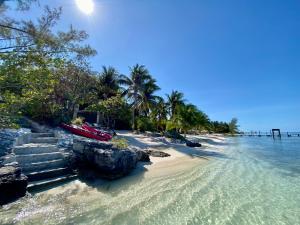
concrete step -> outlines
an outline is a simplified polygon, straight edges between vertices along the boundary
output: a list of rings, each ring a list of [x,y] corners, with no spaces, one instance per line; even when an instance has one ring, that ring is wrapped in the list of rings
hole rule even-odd
[[[25,164],[21,164],[22,172],[24,173],[41,171],[49,169],[52,169],[66,167],[68,163],[68,160],[64,159],[55,159],[57,160],[52,160],[40,162],[36,162]]]
[[[58,177],[50,179],[46,179],[37,181],[30,182],[28,186],[27,187],[28,191],[37,191],[37,190],[53,186],[70,180],[78,178],[76,174],[68,174],[70,175],[65,175]]]
[[[34,143],[41,143],[56,144],[58,141],[58,139],[53,137],[39,137],[37,138],[31,138],[31,142]]]
[[[28,154],[16,155],[16,159],[20,165],[36,162],[49,161],[51,160],[62,159],[64,158],[64,155],[61,153],[63,152],[51,152],[47,153],[31,154]]]
[[[30,136],[31,134],[31,138],[47,137],[55,137],[54,133],[31,133]]]
[[[30,181],[35,181],[52,178],[57,177],[64,175],[70,174],[72,171],[67,167],[61,167],[63,168],[48,169],[40,171],[32,172],[28,172],[24,174],[28,177],[29,182]]]
[[[58,150],[58,148],[53,144],[52,144],[34,143],[28,143],[30,144],[26,144],[19,146],[14,147],[13,151],[16,155],[29,154],[36,154],[53,152],[57,152]]]

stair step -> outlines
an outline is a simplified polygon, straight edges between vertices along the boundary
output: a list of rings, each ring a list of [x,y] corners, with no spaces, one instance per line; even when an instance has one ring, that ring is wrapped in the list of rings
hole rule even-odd
[[[58,141],[58,139],[53,137],[39,137],[37,138],[32,138],[31,141],[33,143],[47,143],[56,144]]]
[[[50,179],[46,179],[37,181],[30,182],[28,186],[27,187],[29,191],[31,191],[48,187],[52,185],[53,185],[67,181],[73,179],[77,178],[77,175],[75,174],[68,174],[70,175],[66,175]]]
[[[28,177],[29,182],[30,181],[35,181],[39,180],[52,178],[54,177],[58,177],[63,175],[70,174],[71,172],[71,170],[67,167],[63,167],[61,168],[49,169],[40,171],[32,172],[28,172],[24,174]]]
[[[54,160],[39,162],[35,162],[21,165],[22,170],[24,173],[31,172],[40,171],[48,169],[52,169],[64,167],[67,165],[68,161],[69,160],[63,159],[58,159]]]
[[[34,143],[29,143],[31,144],[26,144],[19,146],[14,147],[14,148],[13,152],[17,155],[30,154],[37,154],[42,153],[57,152],[58,150],[57,146],[52,144]]]
[[[55,137],[55,134],[53,133],[32,133],[30,134],[32,138],[47,137]]]
[[[49,161],[51,160],[62,159],[64,158],[64,156],[62,152],[48,152],[48,153],[30,154],[28,154],[16,155],[16,159],[20,165],[25,164],[36,162]]]

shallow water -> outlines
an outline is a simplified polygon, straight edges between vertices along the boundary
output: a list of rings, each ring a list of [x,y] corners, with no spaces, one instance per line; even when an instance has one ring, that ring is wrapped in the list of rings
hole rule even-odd
[[[188,169],[165,176],[145,177],[145,173],[138,173],[114,182],[107,182],[101,181],[94,183],[86,183],[78,181],[74,181],[63,186],[44,192],[36,194],[30,198],[25,198],[15,203],[6,206],[0,210],[0,224],[7,224],[13,223],[22,224],[150,224],[209,224],[220,225],[226,224],[247,225],[264,224],[268,225],[285,224],[296,225],[300,224],[300,138],[287,138],[280,140],[274,140],[270,138],[243,137],[231,139],[225,148],[222,156],[218,155],[205,163],[200,163]]]

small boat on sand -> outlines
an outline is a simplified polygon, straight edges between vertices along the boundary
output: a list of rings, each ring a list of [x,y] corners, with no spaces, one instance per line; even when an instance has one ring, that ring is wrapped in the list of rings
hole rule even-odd
[[[89,126],[90,125],[85,124],[81,126],[72,125],[62,124],[61,127],[67,130],[76,135],[82,136],[88,138],[97,140],[102,141],[108,141],[112,139],[112,136],[109,134],[103,132],[94,128]]]

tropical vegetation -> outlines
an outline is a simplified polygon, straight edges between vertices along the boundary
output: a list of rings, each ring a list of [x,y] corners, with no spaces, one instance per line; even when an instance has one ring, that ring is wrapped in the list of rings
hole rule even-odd
[[[0,10],[1,14],[0,23],[0,128],[18,126],[19,118],[25,116],[42,123],[46,123],[55,126],[63,122],[81,124],[84,112],[94,114],[94,120],[89,122],[96,122],[106,127],[113,128],[163,132],[167,130],[173,130],[184,133],[193,132],[204,132],[234,133],[238,132],[237,118],[228,123],[211,121],[206,114],[184,98],[184,93],[174,90],[164,98],[156,93],[160,90],[156,80],[145,65],[136,64],[129,68],[128,75],[121,74],[114,66],[103,66],[102,71],[93,71],[89,63],[89,58],[95,55],[96,51],[85,43],[89,35],[84,31],[78,30],[71,26],[68,31],[57,31],[56,26],[59,22],[62,12],[62,8],[52,8],[45,6],[43,15],[36,20],[16,20],[4,14],[8,7],[7,1],[0,1]],[[37,1],[31,0],[19,0],[15,11],[26,10]]]

